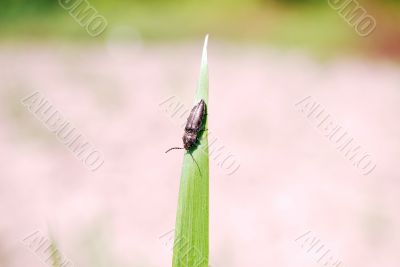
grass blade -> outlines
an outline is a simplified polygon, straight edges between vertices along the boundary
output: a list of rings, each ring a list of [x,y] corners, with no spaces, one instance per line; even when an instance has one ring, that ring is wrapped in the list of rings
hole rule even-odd
[[[185,153],[183,163],[180,185],[178,205],[176,220],[172,267],[208,267],[208,250],[209,202],[209,166],[208,143],[208,131],[204,131],[199,140],[199,145],[192,153],[193,158],[197,161],[197,165],[193,160],[189,153]],[[206,102],[208,111],[208,74],[207,51],[208,36],[207,34],[203,49],[198,85],[194,101],[195,105],[202,99]],[[208,115],[206,115],[205,129],[207,129]]]

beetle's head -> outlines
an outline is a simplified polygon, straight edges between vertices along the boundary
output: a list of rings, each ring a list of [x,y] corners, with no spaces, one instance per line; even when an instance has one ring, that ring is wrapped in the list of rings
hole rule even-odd
[[[196,134],[192,133],[190,133],[186,132],[183,137],[183,141],[184,147],[186,150],[189,150],[193,145],[196,141]]]

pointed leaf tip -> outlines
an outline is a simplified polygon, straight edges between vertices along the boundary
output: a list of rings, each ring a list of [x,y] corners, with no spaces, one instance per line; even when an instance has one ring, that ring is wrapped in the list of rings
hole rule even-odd
[[[202,62],[205,63],[207,62],[207,51],[208,41],[209,35],[207,34],[205,38],[204,44],[203,47],[202,58]]]

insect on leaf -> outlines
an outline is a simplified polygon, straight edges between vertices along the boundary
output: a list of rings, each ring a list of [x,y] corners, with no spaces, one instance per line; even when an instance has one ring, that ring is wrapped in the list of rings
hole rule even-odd
[[[208,234],[209,230],[209,168],[208,137],[208,131],[206,130],[200,134],[197,147],[189,152],[185,152],[182,169],[175,229],[175,235],[173,253],[173,267],[207,267],[208,263],[209,239]],[[204,100],[208,109],[208,73],[207,52],[208,34],[204,44],[197,90],[194,100],[194,104],[197,104],[200,100]],[[207,127],[208,115],[205,116],[204,129],[208,129]]]

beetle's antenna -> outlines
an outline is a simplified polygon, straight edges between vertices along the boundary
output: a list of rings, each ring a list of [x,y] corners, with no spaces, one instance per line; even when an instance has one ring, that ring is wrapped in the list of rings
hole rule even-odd
[[[172,150],[179,149],[185,149],[181,147],[173,147],[169,149],[164,153],[167,153]]]
[[[192,154],[193,153],[188,152],[190,156],[191,156],[197,167],[199,171],[200,175],[201,176],[202,176],[201,171],[197,162],[194,158]]]

